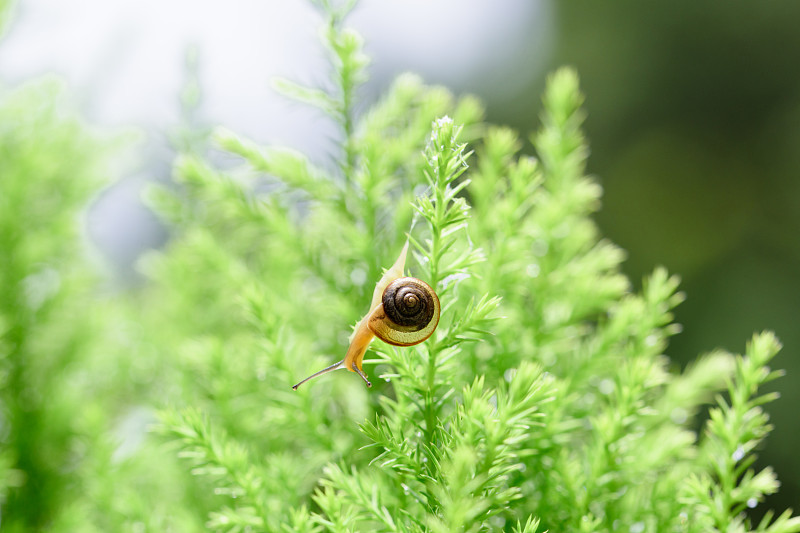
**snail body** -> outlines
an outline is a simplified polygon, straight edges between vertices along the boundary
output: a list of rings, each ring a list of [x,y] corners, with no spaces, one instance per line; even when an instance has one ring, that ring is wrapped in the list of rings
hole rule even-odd
[[[363,357],[371,342],[376,336],[388,344],[399,346],[410,346],[421,343],[431,336],[438,324],[440,313],[440,303],[434,290],[426,283],[415,278],[405,277],[403,273],[408,247],[406,243],[399,257],[376,284],[369,312],[357,324],[344,359],[304,379],[292,387],[295,391],[303,383],[320,375],[342,368],[359,374],[369,388],[372,385],[362,369]]]

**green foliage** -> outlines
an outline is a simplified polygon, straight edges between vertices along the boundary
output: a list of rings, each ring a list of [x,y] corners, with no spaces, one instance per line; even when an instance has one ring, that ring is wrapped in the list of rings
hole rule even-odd
[[[772,427],[762,406],[776,398],[761,387],[781,374],[768,368],[780,345],[770,332],[755,335],[742,357],[717,350],[677,373],[664,355],[669,337],[679,332],[671,310],[682,301],[677,279],[658,267],[637,292],[619,270],[625,253],[601,237],[593,221],[602,190],[584,171],[588,148],[582,133],[583,101],[575,71],[562,68],[549,77],[540,130],[530,137],[536,157],[523,154],[523,139],[509,129],[485,125],[479,103],[404,74],[381,100],[359,115],[358,92],[368,66],[360,37],[343,26],[352,3],[315,2],[326,19],[323,37],[331,58],[331,85],[320,89],[279,80],[280,91],[314,106],[341,127],[336,161],[317,161],[287,148],[263,147],[228,130],[216,130],[212,140],[226,155],[226,165],[215,165],[194,114],[199,97],[193,55],[184,100],[184,124],[174,137],[184,152],[175,165],[175,185],[149,189],[147,198],[174,236],[166,249],[149,254],[140,265],[152,282],[138,294],[103,294],[82,242],[78,215],[103,181],[109,148],[64,110],[56,84],[43,83],[0,94],[0,498],[4,531],[124,531],[515,531],[681,531],[800,531],[800,520],[788,511],[753,524],[746,513],[779,487],[772,469],[755,470],[755,452]],[[442,304],[441,323],[424,343],[399,349],[376,340],[364,365],[376,385],[370,390],[351,372],[334,372],[292,392],[296,380],[343,357],[352,325],[363,316],[375,283],[406,242],[410,242],[409,271],[435,288]],[[159,409],[153,435],[123,426],[156,420],[151,409]],[[694,428],[708,414],[705,432],[698,437]]]
[[[777,393],[757,394],[762,385],[782,375],[782,371],[770,371],[767,365],[780,349],[780,344],[771,333],[754,336],[748,345],[745,357],[736,357],[734,377],[727,382],[728,397],[717,397],[717,407],[711,410],[706,430],[706,438],[700,449],[700,457],[705,470],[693,473],[683,488],[683,499],[692,505],[693,512],[690,519],[694,521],[697,531],[712,529],[731,531],[749,531],[750,527],[743,513],[746,508],[753,508],[767,495],[778,491],[779,483],[770,466],[756,473],[751,468],[755,460],[754,450],[772,428],[761,406],[777,398]],[[787,511],[772,523],[772,512],[768,512],[754,530],[774,532],[796,531],[800,526],[800,517],[794,517]]]
[[[11,0],[0,0],[0,38],[4,35],[5,30],[11,17],[11,12],[14,7],[14,2]]]
[[[113,448],[104,430],[125,400],[123,395],[124,361],[110,362],[108,357],[117,355],[106,342],[114,333],[112,320],[117,311],[93,289],[97,279],[88,262],[85,244],[82,240],[79,214],[92,194],[107,180],[112,144],[102,141],[69,110],[61,85],[54,80],[43,80],[0,93],[0,318],[0,404],[3,430],[0,439],[0,501],[5,531],[34,531],[48,525],[67,523],[82,516],[81,494],[103,478],[86,479],[95,462],[111,455]]]
[[[99,272],[99,261],[86,242],[83,215],[88,203],[117,171],[128,137],[91,130],[72,109],[62,83],[48,78],[12,90],[0,88],[0,429],[0,509],[3,531],[84,531],[91,532],[139,529],[192,531],[192,524],[203,525],[189,506],[181,511],[175,501],[186,502],[193,496],[174,458],[158,452],[156,443],[142,441],[146,425],[155,419],[148,405],[163,387],[157,376],[163,374],[133,310],[133,301],[121,299]]]
[[[637,293],[618,269],[625,253],[600,237],[591,217],[599,205],[601,187],[584,173],[588,148],[581,132],[582,100],[575,72],[562,68],[549,79],[540,131],[531,137],[537,157],[522,155],[522,140],[511,130],[482,125],[480,107],[472,98],[458,99],[411,76],[400,77],[382,100],[357,119],[353,107],[366,64],[359,38],[342,25],[344,11],[320,4],[329,18],[323,35],[332,59],[332,86],[321,90],[278,81],[281,91],[318,108],[342,127],[337,164],[320,165],[289,149],[262,146],[224,130],[215,135],[219,147],[242,158],[244,166],[221,171],[196,154],[182,158],[176,168],[178,191],[153,190],[148,197],[176,232],[169,250],[151,257],[146,268],[157,284],[151,316],[164,357],[177,353],[175,404],[162,412],[160,432],[173,442],[213,499],[203,499],[210,529],[225,531],[800,531],[800,521],[789,512],[752,526],[744,511],[778,488],[772,470],[753,471],[754,450],[771,428],[761,406],[774,397],[757,393],[760,386],[778,375],[767,368],[779,345],[770,333],[756,334],[743,357],[715,351],[680,373],[672,371],[664,354],[668,338],[679,331],[670,311],[683,300],[676,278],[657,268]],[[375,342],[365,370],[383,378],[370,390],[348,372],[332,373],[292,393],[292,382],[343,357],[350,327],[363,315],[373,285],[408,238],[412,246],[411,272],[436,288],[443,306],[441,325],[428,341],[406,349]],[[699,439],[692,428],[716,394],[705,435]]]

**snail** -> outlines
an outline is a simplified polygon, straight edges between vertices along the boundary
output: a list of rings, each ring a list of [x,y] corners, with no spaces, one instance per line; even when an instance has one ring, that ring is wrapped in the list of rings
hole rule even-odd
[[[326,373],[343,368],[359,374],[368,387],[372,386],[362,368],[364,354],[375,336],[389,344],[397,346],[410,346],[418,344],[429,338],[438,325],[440,314],[440,305],[437,295],[431,287],[421,280],[403,275],[408,246],[407,241],[400,255],[391,268],[386,271],[376,285],[369,311],[357,324],[344,359],[307,377],[292,387],[294,390],[307,381]]]

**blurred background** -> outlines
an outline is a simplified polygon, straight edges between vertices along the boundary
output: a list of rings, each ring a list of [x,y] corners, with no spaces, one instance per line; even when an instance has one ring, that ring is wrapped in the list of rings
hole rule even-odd
[[[761,452],[759,463],[774,465],[784,487],[769,503],[774,508],[800,507],[800,428],[794,411],[800,400],[800,332],[795,321],[800,311],[800,73],[800,3],[792,0],[717,3],[692,1],[595,3],[586,1],[506,0],[466,4],[450,0],[363,0],[349,21],[364,37],[372,59],[371,80],[364,89],[365,103],[373,102],[398,73],[411,70],[458,93],[475,93],[487,104],[488,120],[528,132],[536,128],[539,99],[547,71],[567,63],[578,68],[587,100],[586,130],[593,148],[588,167],[605,187],[604,206],[597,219],[605,235],[630,253],[624,268],[636,284],[658,264],[681,276],[688,300],[677,309],[677,320],[685,327],[668,348],[676,368],[717,347],[741,352],[751,332],[773,328],[786,346],[774,364],[787,369],[788,376],[774,385],[783,397],[769,407],[776,429]],[[0,46],[0,83],[9,87],[50,72],[63,77],[88,120],[113,130],[133,128],[144,133],[133,160],[120,170],[124,177],[94,202],[87,227],[120,284],[137,284],[136,259],[146,250],[164,243],[167,236],[139,200],[140,189],[150,180],[167,180],[181,132],[221,125],[261,142],[292,146],[330,163],[336,130],[314,111],[287,101],[270,90],[270,78],[281,75],[310,85],[324,82],[327,63],[317,37],[321,21],[309,3],[232,0],[225,3],[142,0],[25,0],[17,4]],[[190,116],[186,114],[186,101],[197,102]]]

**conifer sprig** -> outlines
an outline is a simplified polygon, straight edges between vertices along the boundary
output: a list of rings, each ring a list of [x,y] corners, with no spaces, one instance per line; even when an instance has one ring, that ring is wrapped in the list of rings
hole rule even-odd
[[[755,460],[754,450],[772,429],[762,405],[778,399],[777,393],[759,393],[762,386],[783,375],[782,371],[770,369],[767,365],[782,347],[772,332],[766,332],[752,336],[744,356],[736,356],[734,373],[727,383],[727,397],[717,396],[717,406],[710,411],[704,440],[701,444],[702,460],[707,469],[701,474],[695,474],[688,481],[683,492],[684,499],[693,504],[692,518],[713,531],[750,531],[752,526],[743,511],[758,506],[764,497],[777,491],[779,486],[775,473],[769,466],[756,473],[751,468]],[[784,513],[774,520],[771,512],[752,530],[775,532],[800,531],[800,517],[792,517],[790,512]]]
[[[342,129],[337,165],[319,165],[295,152],[264,147],[224,131],[217,141],[244,160],[245,167],[227,175],[193,155],[180,166],[190,199],[172,205],[186,234],[154,271],[176,292],[168,316],[200,315],[194,326],[181,322],[169,337],[195,381],[182,392],[202,413],[201,424],[178,411],[168,432],[222,492],[203,506],[216,529],[423,532],[466,531],[799,531],[790,512],[751,527],[743,513],[778,487],[772,471],[751,472],[753,452],[769,428],[757,388],[779,374],[764,369],[777,344],[769,334],[756,337],[742,360],[716,351],[679,375],[670,369],[665,354],[669,337],[681,329],[673,323],[672,309],[682,301],[677,278],[657,268],[637,293],[619,269],[625,253],[602,238],[590,216],[598,209],[601,188],[585,171],[588,146],[581,129],[585,114],[576,72],[562,68],[550,77],[543,100],[542,129],[532,137],[536,158],[522,153],[520,137],[509,129],[476,127],[481,111],[472,98],[456,100],[441,88],[427,87],[415,76],[401,76],[382,100],[358,118],[356,92],[366,73],[361,41],[342,24],[351,3],[320,2],[333,72],[330,86],[315,90],[284,83],[283,89],[325,111]],[[411,274],[430,283],[439,295],[443,314],[437,331],[425,343],[403,349],[375,343],[377,371],[387,380],[368,391],[335,374],[300,393],[289,394],[290,375],[342,355],[348,332],[386,262],[408,237],[412,245]],[[706,435],[698,445],[692,426],[706,403],[729,382],[727,396],[712,413]],[[180,284],[192,270],[218,281],[201,290]],[[274,187],[263,195],[257,185],[262,178]]]
[[[249,453],[240,445],[221,432],[214,432],[205,416],[197,410],[187,409],[181,412],[173,411],[166,411],[161,414],[160,433],[173,439],[180,447],[178,455],[191,463],[193,475],[209,477],[212,481],[214,493],[231,498],[236,504],[235,508],[225,507],[221,510],[210,515],[209,526],[228,531],[239,531],[252,526],[262,531],[271,523],[276,526],[278,521],[267,515],[267,494],[263,476],[254,465]]]

